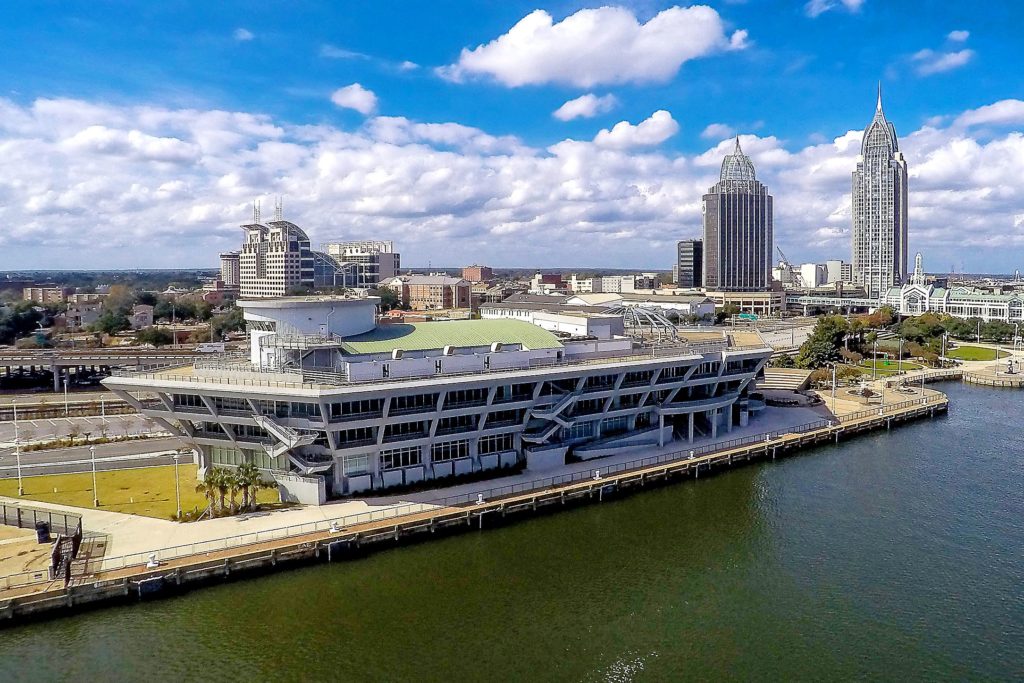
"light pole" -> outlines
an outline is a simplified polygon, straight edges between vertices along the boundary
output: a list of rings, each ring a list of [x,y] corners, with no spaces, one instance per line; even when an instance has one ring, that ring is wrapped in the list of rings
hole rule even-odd
[[[68,396],[68,377],[66,372],[63,382],[64,386],[64,397],[65,417],[68,417],[69,413]]]
[[[175,489],[176,495],[177,515],[178,521],[181,521],[182,513],[180,499],[180,491],[178,473],[178,468],[180,456],[180,453],[176,452],[173,454],[175,477]]]
[[[902,375],[902,352],[904,340],[901,336],[899,339],[898,371],[898,375]]]
[[[14,430],[15,449],[18,481],[18,496],[24,495],[21,469],[20,454],[20,444],[18,423],[17,410],[17,404],[16,400],[12,399]]]
[[[832,407],[833,413],[835,413],[836,407],[836,392],[837,370],[837,363],[832,361],[832,384],[831,391]]]
[[[977,341],[980,345],[981,341],[981,329],[982,321],[979,317],[978,321],[977,330]]]
[[[95,446],[89,446],[92,470],[93,488],[94,498],[93,502],[95,507],[99,507],[99,503],[97,487],[96,465],[95,454]]]
[[[873,382],[877,380],[877,340],[873,342],[872,375],[872,380]]]
[[[948,332],[944,332],[942,336],[942,345],[941,360],[946,361],[946,351],[948,335]]]

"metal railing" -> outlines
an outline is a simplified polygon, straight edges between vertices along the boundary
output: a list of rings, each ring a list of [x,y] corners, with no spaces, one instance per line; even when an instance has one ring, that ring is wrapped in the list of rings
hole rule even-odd
[[[678,346],[652,347],[642,353],[633,351],[613,352],[582,358],[555,358],[531,359],[521,366],[505,368],[479,368],[465,371],[386,378],[353,379],[347,372],[336,371],[292,369],[280,370],[264,370],[246,361],[200,360],[190,364],[176,364],[169,367],[184,367],[191,366],[197,369],[209,369],[248,373],[255,375],[293,373],[299,378],[296,382],[229,377],[196,376],[191,374],[175,375],[164,372],[158,377],[150,368],[140,372],[124,369],[115,376],[204,383],[275,387],[314,387],[320,385],[339,386],[353,384],[388,384],[428,379],[439,379],[477,375],[485,376],[545,368],[575,367],[616,362],[633,362],[670,357],[682,357],[721,352],[740,352],[770,350],[767,345],[731,345],[723,342],[702,342]]]
[[[658,465],[710,457],[718,453],[761,443],[768,444],[787,435],[801,434],[863,419],[894,414],[909,408],[940,404],[946,401],[945,395],[937,394],[842,416],[810,422],[804,424],[647,457],[524,482],[442,497],[425,502],[407,503],[332,519],[287,526],[201,542],[164,548],[157,551],[160,560],[165,561],[188,556],[194,556],[311,534],[350,529],[363,524],[399,518],[427,511],[441,511],[452,506],[477,503],[481,497],[486,501],[522,494],[540,493],[547,489],[589,480],[598,481],[603,477]],[[104,559],[100,570],[106,571],[147,564],[153,550]]]

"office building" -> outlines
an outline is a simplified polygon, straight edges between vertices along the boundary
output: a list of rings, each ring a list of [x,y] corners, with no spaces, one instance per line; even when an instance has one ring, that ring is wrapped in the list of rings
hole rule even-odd
[[[677,261],[674,275],[677,288],[699,288],[703,286],[703,241],[699,239],[689,239],[677,242]]]
[[[226,287],[240,287],[240,252],[233,251],[231,252],[224,252],[219,255],[220,259],[220,279]]]
[[[240,297],[247,298],[279,297],[314,286],[314,258],[308,235],[293,223],[279,219],[265,224],[257,222],[241,226],[246,235],[239,258]]]
[[[853,282],[864,286],[869,298],[884,297],[893,286],[898,287],[904,283],[908,267],[907,164],[899,150],[897,137],[893,124],[886,120],[882,106],[881,91],[879,87],[875,116],[863,134],[861,151],[852,176],[852,274]]]
[[[764,185],[757,180],[752,162],[742,151],[737,136],[734,152],[723,159],[719,181],[703,197],[703,270],[704,288],[720,292],[738,291],[743,292],[768,291],[771,283],[771,258],[773,247],[773,199]]]
[[[338,273],[336,286],[354,288],[375,288],[382,282],[396,276],[400,269],[400,254],[396,252],[392,241],[376,240],[336,241],[321,244],[321,251],[333,260]],[[323,280],[324,284],[319,286],[331,286],[325,274]],[[328,267],[330,263],[324,262],[323,266]]]
[[[39,304],[57,304],[66,302],[67,297],[75,292],[74,288],[61,287],[50,285],[45,286],[27,287],[23,289],[23,300],[33,302]]]
[[[833,284],[837,282],[852,283],[852,264],[839,260],[827,260],[824,265],[826,272],[825,284]]]
[[[108,378],[103,382],[119,396],[199,451],[200,468],[254,463],[277,480],[285,498],[320,504],[330,498],[415,484],[437,478],[468,475],[478,479],[508,467],[539,471],[562,467],[568,460],[584,460],[693,439],[697,433],[716,437],[746,423],[750,414],[764,406],[747,395],[773,351],[753,332],[738,346],[730,336],[714,330],[662,345],[613,334],[598,338],[561,337],[525,321],[483,320],[376,325],[377,297],[291,297],[239,302],[249,326],[251,354],[243,358],[206,358],[184,366]],[[139,402],[138,391],[156,397]]]

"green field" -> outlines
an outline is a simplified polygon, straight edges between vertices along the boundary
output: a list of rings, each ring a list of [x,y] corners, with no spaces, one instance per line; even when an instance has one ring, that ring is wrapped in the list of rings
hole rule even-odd
[[[865,359],[858,364],[869,371],[875,372],[880,375],[889,375],[898,373],[901,367],[899,361],[895,359],[886,360],[884,359]],[[901,363],[903,372],[922,369],[922,365],[918,363],[905,360]]]
[[[100,509],[166,519],[171,518],[176,512],[174,465],[97,472],[97,488],[99,493]],[[93,504],[92,473],[82,473],[23,477],[24,494],[19,498],[77,507],[91,508]],[[182,510],[187,511],[194,509],[204,510],[208,504],[203,495],[195,491],[197,480],[197,465],[179,465],[179,479]],[[17,498],[17,479],[0,479],[0,495]],[[279,499],[277,491],[268,489],[259,491],[258,500],[262,503],[277,503]]]
[[[996,359],[996,350],[988,348],[968,345],[961,345],[954,349],[947,351],[946,356],[953,359],[973,361],[991,361]],[[999,358],[1007,357],[1009,354],[1004,351],[999,351]]]

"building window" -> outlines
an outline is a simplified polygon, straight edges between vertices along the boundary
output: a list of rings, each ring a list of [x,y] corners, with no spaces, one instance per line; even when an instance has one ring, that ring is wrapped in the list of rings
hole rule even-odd
[[[478,443],[478,453],[482,455],[504,451],[514,450],[514,435],[510,433],[481,437]]]
[[[431,447],[431,462],[442,462],[469,457],[469,440],[460,440],[433,444]]]
[[[422,460],[422,449],[419,447],[404,447],[402,448],[383,450],[380,454],[380,464],[382,470],[388,470],[401,468],[421,464]]]

